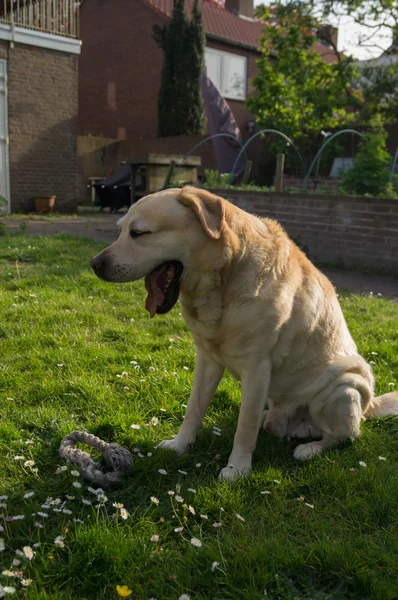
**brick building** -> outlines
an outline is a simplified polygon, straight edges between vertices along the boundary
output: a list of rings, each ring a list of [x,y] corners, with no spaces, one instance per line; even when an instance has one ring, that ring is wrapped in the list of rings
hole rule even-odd
[[[79,76],[79,134],[98,136],[122,140],[147,140],[156,138],[157,126],[157,105],[163,59],[163,53],[152,38],[152,26],[165,24],[172,14],[173,0],[84,0],[81,4],[81,38],[83,42]],[[206,60],[207,74],[228,102],[244,138],[250,135],[249,122],[253,119],[245,107],[245,100],[252,89],[251,82],[256,73],[256,60],[260,58],[258,44],[262,31],[262,23],[253,18],[253,0],[225,0],[214,3],[202,0],[200,4],[206,36]],[[325,60],[335,60],[334,55],[327,46],[317,44],[319,51],[325,56]],[[187,12],[191,12],[193,0],[186,0]]]
[[[81,45],[78,38],[79,4],[71,0],[18,0],[6,0],[0,3],[0,200],[0,212],[30,211],[33,207],[33,197],[43,195],[56,195],[56,210],[69,212],[76,209],[77,188],[76,165],[76,147],[78,96],[78,57]]]

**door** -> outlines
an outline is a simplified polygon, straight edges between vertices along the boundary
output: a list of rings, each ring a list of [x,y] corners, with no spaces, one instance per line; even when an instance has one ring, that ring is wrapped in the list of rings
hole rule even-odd
[[[8,103],[7,90],[7,63],[5,59],[0,59],[0,212],[10,212],[10,193],[9,170],[9,151],[8,147],[9,143],[8,136],[8,114],[7,107]]]

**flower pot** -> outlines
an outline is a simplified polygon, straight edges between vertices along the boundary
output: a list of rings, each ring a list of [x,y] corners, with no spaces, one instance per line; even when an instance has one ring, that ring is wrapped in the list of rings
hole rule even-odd
[[[54,206],[56,197],[55,195],[50,195],[52,196],[38,196],[34,198],[34,202],[36,211],[40,213],[47,213],[51,212]]]

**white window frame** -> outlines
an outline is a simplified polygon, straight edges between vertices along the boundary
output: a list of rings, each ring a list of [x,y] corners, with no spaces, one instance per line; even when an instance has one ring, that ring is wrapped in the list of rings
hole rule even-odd
[[[205,47],[205,59],[207,54],[214,55],[221,59],[221,69],[220,81],[212,81],[212,82],[224,98],[240,101],[245,101],[247,94],[247,57],[243,55],[223,51],[210,47]],[[234,92],[227,89],[228,82],[226,80],[226,62],[228,58],[241,59],[244,65],[244,84],[243,97],[239,96]]]

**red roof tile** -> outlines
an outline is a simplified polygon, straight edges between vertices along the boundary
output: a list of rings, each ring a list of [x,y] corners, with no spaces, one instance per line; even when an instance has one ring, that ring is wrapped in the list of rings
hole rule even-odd
[[[202,0],[200,6],[203,17],[203,22],[205,30],[208,35],[224,39],[232,43],[240,45],[248,46],[254,49],[258,49],[264,24],[254,19],[242,18],[226,9]],[[146,4],[158,12],[168,17],[171,17],[173,8],[173,0],[145,0]],[[323,44],[317,43],[315,47],[326,62],[336,62],[336,57],[333,51]],[[186,0],[186,7],[189,15],[192,10],[193,0]]]

